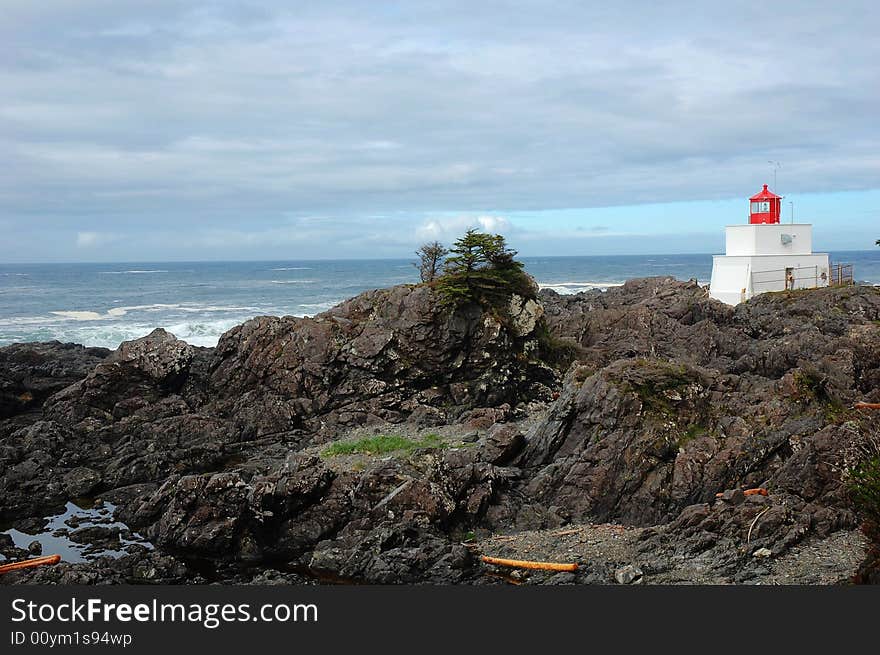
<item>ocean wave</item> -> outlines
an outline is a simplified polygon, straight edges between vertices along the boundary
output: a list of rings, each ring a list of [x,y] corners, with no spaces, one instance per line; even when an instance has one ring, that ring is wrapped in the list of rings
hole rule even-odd
[[[99,271],[99,274],[112,274],[116,275],[129,274],[148,274],[169,273],[169,270],[159,269],[135,269],[133,270],[111,271]]]
[[[622,282],[572,281],[570,282],[539,283],[539,289],[550,289],[562,295],[571,295],[590,290],[606,290],[610,288],[623,286]]]
[[[314,270],[310,267],[279,267],[277,268],[273,268],[268,270],[275,271],[287,271],[308,270]]]
[[[0,340],[0,344],[16,342],[56,340],[81,344],[88,347],[103,347],[115,349],[123,342],[144,337],[157,327],[162,327],[180,339],[192,345],[211,347],[216,346],[221,335],[233,327],[247,320],[247,316],[235,316],[214,320],[198,320],[174,322],[166,321],[148,322],[125,321],[105,322],[79,321],[50,324],[46,324],[45,320],[40,324],[13,326],[20,329],[4,329]]]
[[[262,308],[250,306],[203,305],[196,303],[176,303],[172,304],[156,303],[155,304],[115,307],[103,312],[92,310],[56,310],[49,313],[61,320],[86,321],[108,320],[125,316],[132,312],[177,312],[198,314],[203,313],[232,312],[260,312]],[[19,321],[31,324],[35,322],[46,322],[48,317],[22,317],[18,319],[8,319],[8,325],[15,325]]]
[[[183,322],[169,325],[164,328],[180,339],[194,346],[212,347],[216,346],[222,334],[246,320],[243,316],[209,321],[201,321]]]
[[[315,280],[271,280],[270,282],[274,284],[312,284],[316,282]]]

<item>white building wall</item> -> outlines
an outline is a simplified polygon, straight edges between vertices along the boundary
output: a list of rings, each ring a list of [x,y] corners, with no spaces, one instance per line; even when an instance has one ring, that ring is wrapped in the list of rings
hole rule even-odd
[[[730,305],[735,305],[750,297],[750,271],[751,257],[742,257],[715,255],[713,259],[713,267],[710,286],[710,297],[714,298]]]
[[[757,294],[770,291],[782,291],[786,290],[785,279],[786,269],[791,268],[795,278],[794,289],[827,286],[829,279],[829,255],[824,253],[796,255],[792,254],[774,255],[728,256],[717,255],[713,257],[713,268],[710,289],[710,296],[728,304],[734,305]]]
[[[780,255],[808,255],[812,253],[812,225],[808,224],[748,224],[726,226],[726,255],[731,256]]]

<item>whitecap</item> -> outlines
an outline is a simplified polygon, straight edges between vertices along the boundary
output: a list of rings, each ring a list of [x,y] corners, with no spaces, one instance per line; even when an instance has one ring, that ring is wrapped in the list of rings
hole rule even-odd
[[[112,308],[103,313],[97,311],[85,310],[61,310],[51,311],[50,314],[66,320],[81,321],[96,321],[122,317],[126,315],[131,308],[121,307]]]
[[[108,313],[103,315],[97,312],[91,311],[62,310],[64,311],[52,311],[51,314],[67,319],[79,321],[88,321],[99,320],[108,317]]]
[[[309,270],[314,270],[310,267],[280,267],[276,268],[268,269],[274,271],[286,271]]]
[[[274,284],[311,284],[315,283],[315,280],[271,280],[270,282]]]
[[[617,282],[606,282],[584,281],[582,282],[568,282],[546,283],[539,283],[539,288],[552,290],[562,295],[569,295],[591,290],[606,290],[610,288],[623,286],[623,283]]]

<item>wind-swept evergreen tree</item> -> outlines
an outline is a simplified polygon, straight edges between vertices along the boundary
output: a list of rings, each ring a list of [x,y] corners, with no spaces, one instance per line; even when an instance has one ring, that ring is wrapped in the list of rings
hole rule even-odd
[[[534,286],[529,277],[524,273],[522,263],[515,260],[516,251],[508,248],[503,236],[484,233],[470,228],[450,249],[444,265],[444,275],[438,279],[437,288],[448,303],[475,301],[487,304],[494,304],[513,293],[526,296],[534,296]]]

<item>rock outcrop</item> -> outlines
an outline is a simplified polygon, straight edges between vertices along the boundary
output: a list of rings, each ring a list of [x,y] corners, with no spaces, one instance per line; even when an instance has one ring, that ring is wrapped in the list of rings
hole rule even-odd
[[[877,376],[880,367],[880,291],[864,287],[764,295],[732,309],[708,301],[699,286],[669,280],[636,280],[617,290],[565,298],[543,294],[551,327],[583,348],[583,359],[569,371],[558,400],[528,436],[529,445],[519,464],[527,470],[523,493],[531,505],[564,507],[570,520],[615,521],[640,526],[668,524],[656,532],[690,553],[718,550],[717,566],[733,566],[761,547],[780,554],[801,540],[857,527],[858,519],[846,489],[847,455],[879,430],[867,414],[850,409],[854,401],[880,399]],[[744,497],[739,489],[770,489],[769,496]],[[749,533],[748,553],[736,551]]]
[[[340,428],[404,420],[415,411],[431,413],[448,422],[468,408],[518,402],[550,394],[547,386],[556,383],[552,370],[525,355],[534,342],[538,308],[533,300],[512,299],[515,312],[506,319],[473,303],[450,310],[442,306],[432,288],[424,286],[401,286],[364,293],[312,319],[259,317],[229,331],[218,344],[210,369],[205,392],[215,413],[232,418],[239,430],[255,437],[285,432],[295,434],[321,432],[332,435]]]
[[[445,308],[428,284],[370,291],[313,318],[257,317],[227,332],[216,348],[194,348],[161,329],[110,352],[58,344],[27,344],[0,349],[0,517],[31,529],[74,496],[102,497],[117,506],[117,517],[146,537],[158,550],[132,553],[96,572],[98,564],[65,565],[56,572],[16,574],[19,581],[258,581],[349,580],[380,583],[413,582],[476,583],[490,581],[465,536],[611,522],[635,531],[627,542],[632,559],[540,582],[646,582],[681,561],[696,562],[720,581],[744,581],[793,548],[856,531],[865,511],[851,501],[849,471],[879,430],[868,414],[850,409],[856,400],[880,402],[880,289],[857,287],[762,295],[733,309],[711,300],[698,284],[653,277],[610,290],[565,296],[543,291],[537,299],[513,297],[499,309],[474,304]],[[379,433],[427,435],[433,439],[402,452],[332,457],[323,452],[328,442]],[[578,359],[562,378],[547,362],[554,348]],[[20,556],[14,547],[0,542],[0,553]]]

